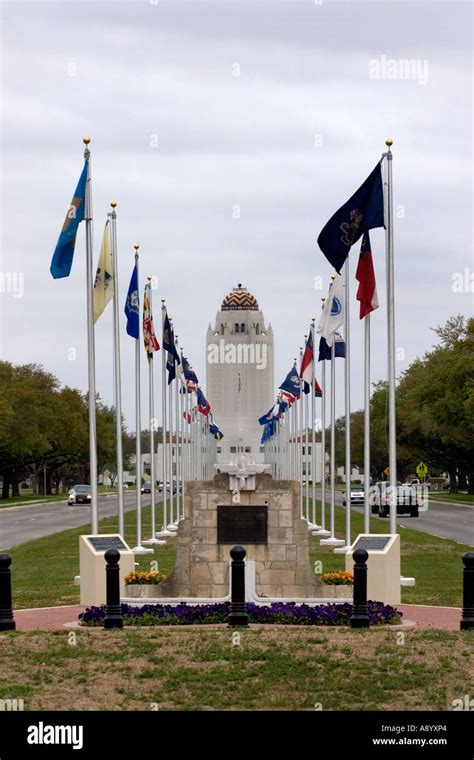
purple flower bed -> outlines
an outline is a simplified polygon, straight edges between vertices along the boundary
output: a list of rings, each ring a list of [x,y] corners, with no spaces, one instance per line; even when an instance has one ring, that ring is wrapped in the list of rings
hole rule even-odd
[[[122,604],[125,625],[181,625],[226,623],[230,608],[230,603],[198,605],[183,604],[171,605],[150,604],[139,607],[126,604]],[[273,603],[266,608],[252,604],[246,605],[250,623],[271,624],[338,626],[348,625],[352,610],[352,604],[348,603],[311,606],[293,603]],[[391,606],[375,601],[368,601],[368,612],[370,625],[400,623],[403,613]],[[88,608],[78,616],[81,625],[94,626],[102,626],[105,614],[105,606]]]

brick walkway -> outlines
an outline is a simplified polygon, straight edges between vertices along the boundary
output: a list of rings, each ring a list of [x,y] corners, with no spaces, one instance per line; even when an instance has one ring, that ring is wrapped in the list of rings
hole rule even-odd
[[[67,607],[43,608],[14,611],[17,631],[48,630],[59,630],[64,629],[64,624],[77,622],[78,616],[85,608],[80,606],[71,606]],[[414,621],[418,629],[436,628],[447,630],[459,630],[459,625],[461,614],[461,610],[457,608],[441,607],[434,607],[402,604],[397,606],[404,614],[404,619]]]

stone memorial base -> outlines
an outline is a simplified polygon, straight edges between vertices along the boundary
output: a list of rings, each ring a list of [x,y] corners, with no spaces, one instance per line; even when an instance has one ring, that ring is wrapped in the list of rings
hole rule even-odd
[[[300,498],[299,483],[291,481],[277,481],[267,474],[256,475],[256,490],[240,492],[240,503],[233,504],[227,475],[217,474],[212,481],[187,483],[185,497],[185,519],[178,524],[176,567],[168,579],[157,585],[156,598],[187,597],[210,598],[225,597],[229,592],[229,572],[230,548],[239,543],[247,550],[246,559],[256,561],[256,590],[259,596],[296,599],[333,597],[334,588],[326,585],[315,576],[309,564],[307,523],[300,518]],[[266,512],[267,527],[266,531],[267,543],[246,543],[243,539],[218,544],[218,507],[222,505],[232,506],[237,512],[242,507],[266,507],[255,512]],[[220,526],[220,534],[230,538],[231,526]],[[261,541],[261,525],[255,533]],[[247,525],[249,509],[241,511],[247,513]]]

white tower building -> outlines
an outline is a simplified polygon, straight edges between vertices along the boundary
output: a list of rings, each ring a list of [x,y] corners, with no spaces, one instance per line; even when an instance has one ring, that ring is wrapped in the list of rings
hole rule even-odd
[[[264,461],[260,450],[262,428],[258,423],[258,418],[268,411],[274,401],[274,373],[273,332],[270,324],[265,326],[264,317],[254,296],[239,284],[223,301],[214,326],[209,325],[206,342],[206,385],[207,397],[217,422],[224,435],[220,445],[219,461],[228,461],[233,454],[243,451],[250,454],[258,462]]]

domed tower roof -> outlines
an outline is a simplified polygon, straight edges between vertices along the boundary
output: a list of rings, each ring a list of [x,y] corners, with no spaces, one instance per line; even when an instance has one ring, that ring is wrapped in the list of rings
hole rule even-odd
[[[221,306],[221,311],[232,310],[254,310],[258,311],[259,307],[257,301],[253,295],[247,291],[248,290],[239,283],[238,286],[233,288],[232,292],[227,295],[224,299]]]

